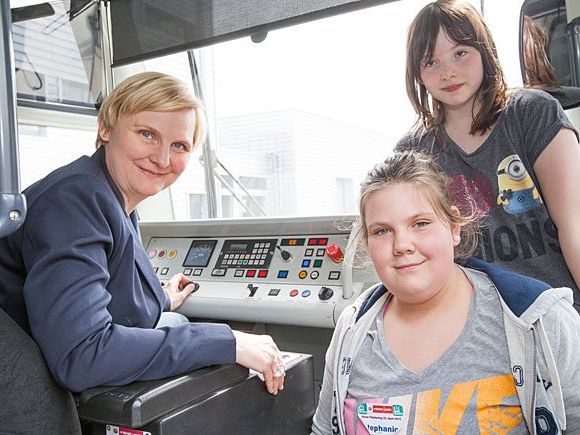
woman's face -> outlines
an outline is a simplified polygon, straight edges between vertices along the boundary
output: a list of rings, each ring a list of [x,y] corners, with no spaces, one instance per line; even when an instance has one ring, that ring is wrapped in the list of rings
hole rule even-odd
[[[126,211],[130,213],[142,200],[159,192],[172,184],[185,169],[192,151],[196,117],[195,111],[193,109],[173,112],[160,112],[146,111],[119,117],[115,126],[107,132],[102,122],[99,126],[99,133],[106,149],[106,162],[108,170],[124,198]]]

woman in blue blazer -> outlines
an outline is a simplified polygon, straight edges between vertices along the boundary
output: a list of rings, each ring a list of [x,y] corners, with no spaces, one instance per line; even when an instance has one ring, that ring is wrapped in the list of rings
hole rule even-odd
[[[0,306],[33,337],[40,347],[53,377],[66,388],[75,392],[101,385],[123,385],[134,381],[157,379],[190,371],[204,366],[237,362],[264,374],[268,391],[275,394],[283,385],[284,377],[280,375],[281,355],[271,338],[233,331],[225,324],[184,323],[174,326],[156,327],[163,312],[176,310],[195,287],[182,274],[176,275],[162,288],[142,247],[135,208],[144,199],[170,186],[185,169],[191,153],[204,137],[203,111],[200,104],[183,83],[168,75],[149,72],[132,76],[114,89],[103,104],[98,117],[97,151],[90,157],[85,156],[53,172],[27,189],[28,217],[18,232],[0,240]]]

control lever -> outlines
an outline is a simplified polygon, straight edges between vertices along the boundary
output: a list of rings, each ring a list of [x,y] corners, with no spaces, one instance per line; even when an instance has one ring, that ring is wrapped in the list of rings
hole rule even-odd
[[[280,252],[283,261],[288,262],[292,257],[291,253],[290,252],[283,249],[278,245],[276,247]]]
[[[323,286],[320,290],[318,294],[320,300],[327,300],[333,297],[334,292],[331,288]]]
[[[193,284],[194,286],[194,290],[190,293],[195,293],[199,288],[200,286],[198,282],[190,281],[183,285],[181,285],[180,283],[179,288],[180,291],[184,289],[187,286]]]

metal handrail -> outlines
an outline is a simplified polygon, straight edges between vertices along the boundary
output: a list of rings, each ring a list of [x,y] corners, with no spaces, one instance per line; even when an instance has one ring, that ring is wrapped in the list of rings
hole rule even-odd
[[[14,69],[14,58],[11,25],[11,13],[9,0],[0,0],[0,144],[0,237],[5,237],[18,229],[24,221],[26,216],[26,200],[24,195],[20,193],[20,185],[16,107],[16,99]]]

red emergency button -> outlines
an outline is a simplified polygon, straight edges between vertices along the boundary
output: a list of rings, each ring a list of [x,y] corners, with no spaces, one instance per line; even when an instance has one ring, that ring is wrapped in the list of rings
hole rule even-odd
[[[337,244],[333,243],[326,248],[326,253],[327,255],[333,262],[338,263],[342,263],[344,257],[343,253],[341,249]]]

